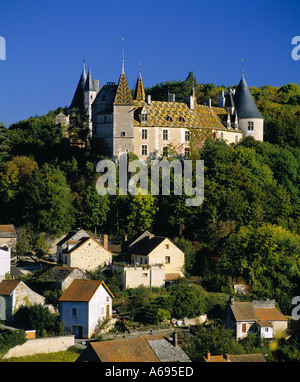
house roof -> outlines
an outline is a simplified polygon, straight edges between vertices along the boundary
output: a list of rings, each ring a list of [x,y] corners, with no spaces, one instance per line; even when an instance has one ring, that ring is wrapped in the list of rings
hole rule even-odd
[[[14,226],[11,224],[7,224],[9,225],[0,225],[0,237],[11,237],[16,238],[17,236]]]
[[[83,274],[83,272],[79,269],[75,267],[57,266],[53,267],[53,268],[46,272],[46,280],[49,281],[62,281],[66,279],[75,269]]]
[[[83,107],[83,102],[84,98],[83,91],[84,88],[86,83],[87,77],[85,69],[85,63],[83,60],[83,68],[82,73],[79,80],[75,93],[70,106],[69,109],[75,108],[79,108]]]
[[[73,240],[78,240],[83,237],[90,237],[90,236],[85,230],[81,229],[77,230],[70,231],[62,240],[60,240],[57,244],[57,246],[61,246],[67,242],[68,241],[72,239]]]
[[[288,319],[276,308],[254,308],[255,312],[260,321],[287,321]]]
[[[252,304],[251,302],[234,302],[234,304],[230,306],[233,314],[237,322],[238,321],[257,321],[258,319]]]
[[[238,355],[225,355],[227,356],[219,355],[211,355],[209,358],[203,357],[205,362],[266,362],[266,361],[262,355],[263,354],[242,354]]]
[[[90,354],[91,359],[102,362],[155,362],[182,361],[189,362],[190,360],[180,347],[174,347],[168,335],[156,335],[150,336],[115,340],[104,341],[96,342],[90,342],[87,349],[87,353],[92,349],[92,354]],[[90,360],[82,357],[82,360]]]
[[[134,338],[119,340],[115,340],[100,342],[94,342],[90,343],[94,351],[101,362],[160,362],[157,356],[144,337],[140,337],[138,338]]]
[[[11,295],[11,294],[15,289],[21,281],[15,280],[2,280],[2,282],[0,284],[0,295]]]
[[[155,248],[165,240],[168,239],[165,237],[155,236],[151,238],[147,237],[144,238],[138,242],[136,244],[132,249],[131,253],[138,255],[146,256],[150,254]]]
[[[73,241],[73,244],[76,244],[66,253],[70,254],[74,252],[80,248],[83,245],[87,242],[91,240],[92,240],[105,250],[111,254],[113,254],[100,243],[95,239],[92,237],[82,237],[81,239],[77,241]]]
[[[103,281],[96,280],[92,280],[76,279],[70,285],[62,295],[58,301],[73,301],[86,302],[90,301],[97,289],[102,285],[110,295],[113,299],[114,296],[106,285]]]

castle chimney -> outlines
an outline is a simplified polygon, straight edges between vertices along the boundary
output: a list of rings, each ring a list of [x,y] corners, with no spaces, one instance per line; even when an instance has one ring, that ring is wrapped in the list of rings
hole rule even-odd
[[[173,335],[173,344],[175,348],[178,346],[178,335],[174,330]]]
[[[105,234],[103,236],[103,247],[108,250],[108,236],[109,235]]]
[[[175,104],[175,94],[173,93],[168,93],[168,102],[174,102]]]
[[[147,104],[150,105],[151,105],[151,95],[147,95]]]

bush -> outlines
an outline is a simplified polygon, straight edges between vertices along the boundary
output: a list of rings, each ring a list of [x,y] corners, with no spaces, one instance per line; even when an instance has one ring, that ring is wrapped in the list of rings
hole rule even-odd
[[[26,342],[25,330],[20,330],[16,331],[11,331],[7,333],[0,334],[0,352],[3,353],[9,350],[9,349],[18,345],[21,345]]]

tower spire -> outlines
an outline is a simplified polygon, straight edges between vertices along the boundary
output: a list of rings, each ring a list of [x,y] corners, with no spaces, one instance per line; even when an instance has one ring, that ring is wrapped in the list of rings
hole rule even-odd
[[[125,74],[124,63],[125,59],[124,58],[124,38],[122,38],[123,43],[122,52],[122,69],[121,73],[124,74]]]
[[[138,79],[136,85],[134,97],[134,100],[141,101],[145,101],[145,93],[142,79],[141,72],[141,61],[139,61],[139,74]]]
[[[240,60],[242,61],[242,78],[244,78],[244,59]]]

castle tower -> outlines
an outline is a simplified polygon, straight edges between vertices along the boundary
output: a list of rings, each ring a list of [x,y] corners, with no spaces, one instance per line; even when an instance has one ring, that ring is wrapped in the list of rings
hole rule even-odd
[[[243,136],[251,136],[259,141],[263,141],[263,118],[259,112],[247,84],[243,74],[240,82],[233,97],[236,110],[238,118],[238,126],[243,132]]]
[[[71,103],[68,110],[68,114],[71,114],[72,109],[79,108],[80,110],[83,106],[84,99],[84,95],[83,93],[87,79],[87,77],[85,67],[85,60],[83,60],[83,68],[77,87]]]
[[[92,134],[92,104],[96,98],[97,92],[94,86],[94,83],[92,77],[90,65],[89,66],[89,70],[85,84],[83,91],[83,104],[87,117],[87,126],[89,130],[89,135],[91,138]]]
[[[124,55],[123,53],[122,62],[122,71],[119,80],[116,93],[114,100],[113,107],[113,156],[118,156],[124,153],[129,152],[133,152],[134,148],[134,108],[132,96],[130,90],[125,73],[124,64]]]

